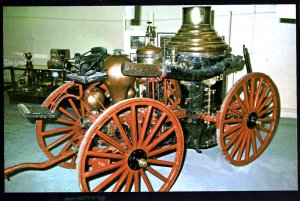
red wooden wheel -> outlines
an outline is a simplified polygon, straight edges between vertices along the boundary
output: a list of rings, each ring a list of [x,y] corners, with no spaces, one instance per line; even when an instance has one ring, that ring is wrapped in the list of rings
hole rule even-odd
[[[163,103],[167,105],[172,110],[178,109],[177,108],[181,101],[181,93],[180,86],[177,80],[171,79],[164,79],[164,92],[163,96],[164,100]]]
[[[184,149],[184,141],[182,129],[179,121],[174,113],[165,105],[155,100],[144,98],[128,99],[120,102],[112,106],[99,116],[87,132],[80,147],[79,153],[78,170],[80,186],[82,191],[91,191],[95,192],[100,191],[168,191],[175,181],[179,173],[183,159]]]
[[[221,107],[220,126],[219,124],[218,135],[219,145],[226,159],[231,163],[237,166],[241,166],[246,165],[258,158],[268,146],[276,130],[278,122],[280,110],[280,101],[278,91],[273,81],[266,75],[262,73],[250,73],[242,78],[234,85],[225,98]]]
[[[36,132],[37,138],[39,145],[48,158],[51,159],[66,152],[71,149],[78,148],[87,129],[85,128],[89,118],[90,112],[87,108],[82,100],[83,94],[83,86],[80,84],[75,84],[74,82],[70,82],[63,85],[50,94],[48,98],[44,101],[43,106],[47,107],[53,112],[57,114],[58,118],[54,119],[40,119],[36,121]],[[59,165],[66,168],[76,168],[75,162],[77,155],[76,155],[69,160],[61,163]]]

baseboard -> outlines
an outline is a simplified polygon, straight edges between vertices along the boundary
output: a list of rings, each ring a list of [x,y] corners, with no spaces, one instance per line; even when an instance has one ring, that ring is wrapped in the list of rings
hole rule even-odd
[[[283,117],[292,118],[297,118],[297,109],[291,109],[285,108],[281,108],[281,112],[280,117],[281,117],[285,118]]]

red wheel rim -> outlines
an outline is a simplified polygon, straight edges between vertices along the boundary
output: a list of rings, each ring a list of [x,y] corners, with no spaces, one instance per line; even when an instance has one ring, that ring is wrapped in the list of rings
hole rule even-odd
[[[90,116],[82,100],[83,92],[83,88],[81,84],[75,84],[73,81],[62,86],[56,90],[44,101],[43,106],[47,107],[53,112],[57,113],[59,118],[53,119],[40,119],[36,121],[36,132],[37,138],[39,145],[48,158],[51,159],[59,155],[63,154],[67,151],[73,148],[78,148],[85,133],[86,129],[82,127],[80,121],[82,116]],[[76,168],[76,160],[77,154],[69,160],[58,164],[62,167],[67,168]]]
[[[221,107],[220,127],[218,133],[219,145],[226,159],[231,163],[237,166],[241,166],[246,165],[258,158],[262,154],[269,144],[275,132],[277,127],[280,109],[280,103],[278,91],[273,81],[266,75],[262,73],[251,73],[242,78],[234,85],[225,98]]]
[[[137,99],[130,99],[122,101],[112,106],[103,113],[98,118],[87,132],[81,145],[79,152],[78,173],[81,190],[86,192],[90,191],[168,191],[175,181],[179,173],[183,159],[184,147],[184,141],[182,129],[179,121],[172,111],[160,102],[154,100],[143,98]]]

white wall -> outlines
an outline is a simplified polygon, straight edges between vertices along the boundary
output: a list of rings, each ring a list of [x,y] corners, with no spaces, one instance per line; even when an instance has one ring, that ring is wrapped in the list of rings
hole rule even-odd
[[[123,19],[124,6],[86,7],[4,7],[3,20],[3,32],[4,58],[22,58],[21,53],[31,51],[37,57],[32,59],[34,64],[45,65],[50,56],[50,49],[55,48],[69,48],[72,56],[77,52],[83,53],[92,47],[97,46],[102,46],[107,48],[110,54],[116,48],[121,48],[125,49],[125,53],[129,54],[131,50],[128,51],[129,37],[136,34],[140,35],[145,33],[146,29],[149,11],[154,13],[154,25],[156,28],[156,32],[172,32],[176,33],[180,28],[182,20],[182,8],[186,6],[141,6],[140,26],[130,26],[130,19],[124,22]],[[249,51],[253,71],[263,72],[270,76],[276,84],[279,90],[281,101],[281,116],[296,118],[297,101],[296,90],[296,25],[280,23],[277,10],[283,5],[232,5],[228,6],[222,5],[215,5],[211,7],[215,12],[215,18],[214,22],[216,31],[224,37],[228,44],[230,39],[230,45],[233,49],[232,53],[241,55],[243,54],[242,47],[244,43]],[[229,77],[229,87],[238,79],[246,74],[246,69]],[[295,5],[288,8],[291,13],[295,12]],[[229,36],[229,30],[231,22],[231,36]],[[232,19],[230,23],[230,10],[232,13]]]
[[[15,53],[33,52],[33,64],[46,65],[47,61],[50,57],[50,49],[57,48],[66,49],[70,49],[72,57],[77,52],[83,53],[87,51],[92,47],[99,46],[106,47],[110,53],[116,48],[123,48],[123,40],[122,33],[123,27],[122,23],[124,6],[115,6],[73,7],[4,7],[3,20],[3,28],[4,58],[9,58],[22,57]],[[38,54],[46,55],[46,58],[38,58],[34,56]]]

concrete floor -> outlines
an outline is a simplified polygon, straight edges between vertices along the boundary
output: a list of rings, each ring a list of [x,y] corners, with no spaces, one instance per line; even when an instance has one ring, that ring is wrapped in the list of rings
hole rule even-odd
[[[180,175],[170,191],[265,191],[298,190],[297,151],[297,120],[293,119],[281,118],[277,131],[271,143],[262,156],[252,163],[243,167],[236,167],[228,163],[224,158],[218,146],[205,150],[200,154],[193,150],[187,150],[185,160]],[[21,163],[28,162],[42,162],[48,159],[41,150],[37,142],[35,135],[35,125],[24,118],[18,110],[16,104],[9,104],[8,96],[4,93],[4,168]],[[76,169],[66,169],[56,166],[50,169],[42,171],[28,171],[22,172],[10,178],[10,181],[5,180],[4,185],[4,192],[79,192],[80,190],[77,178],[77,173]]]

